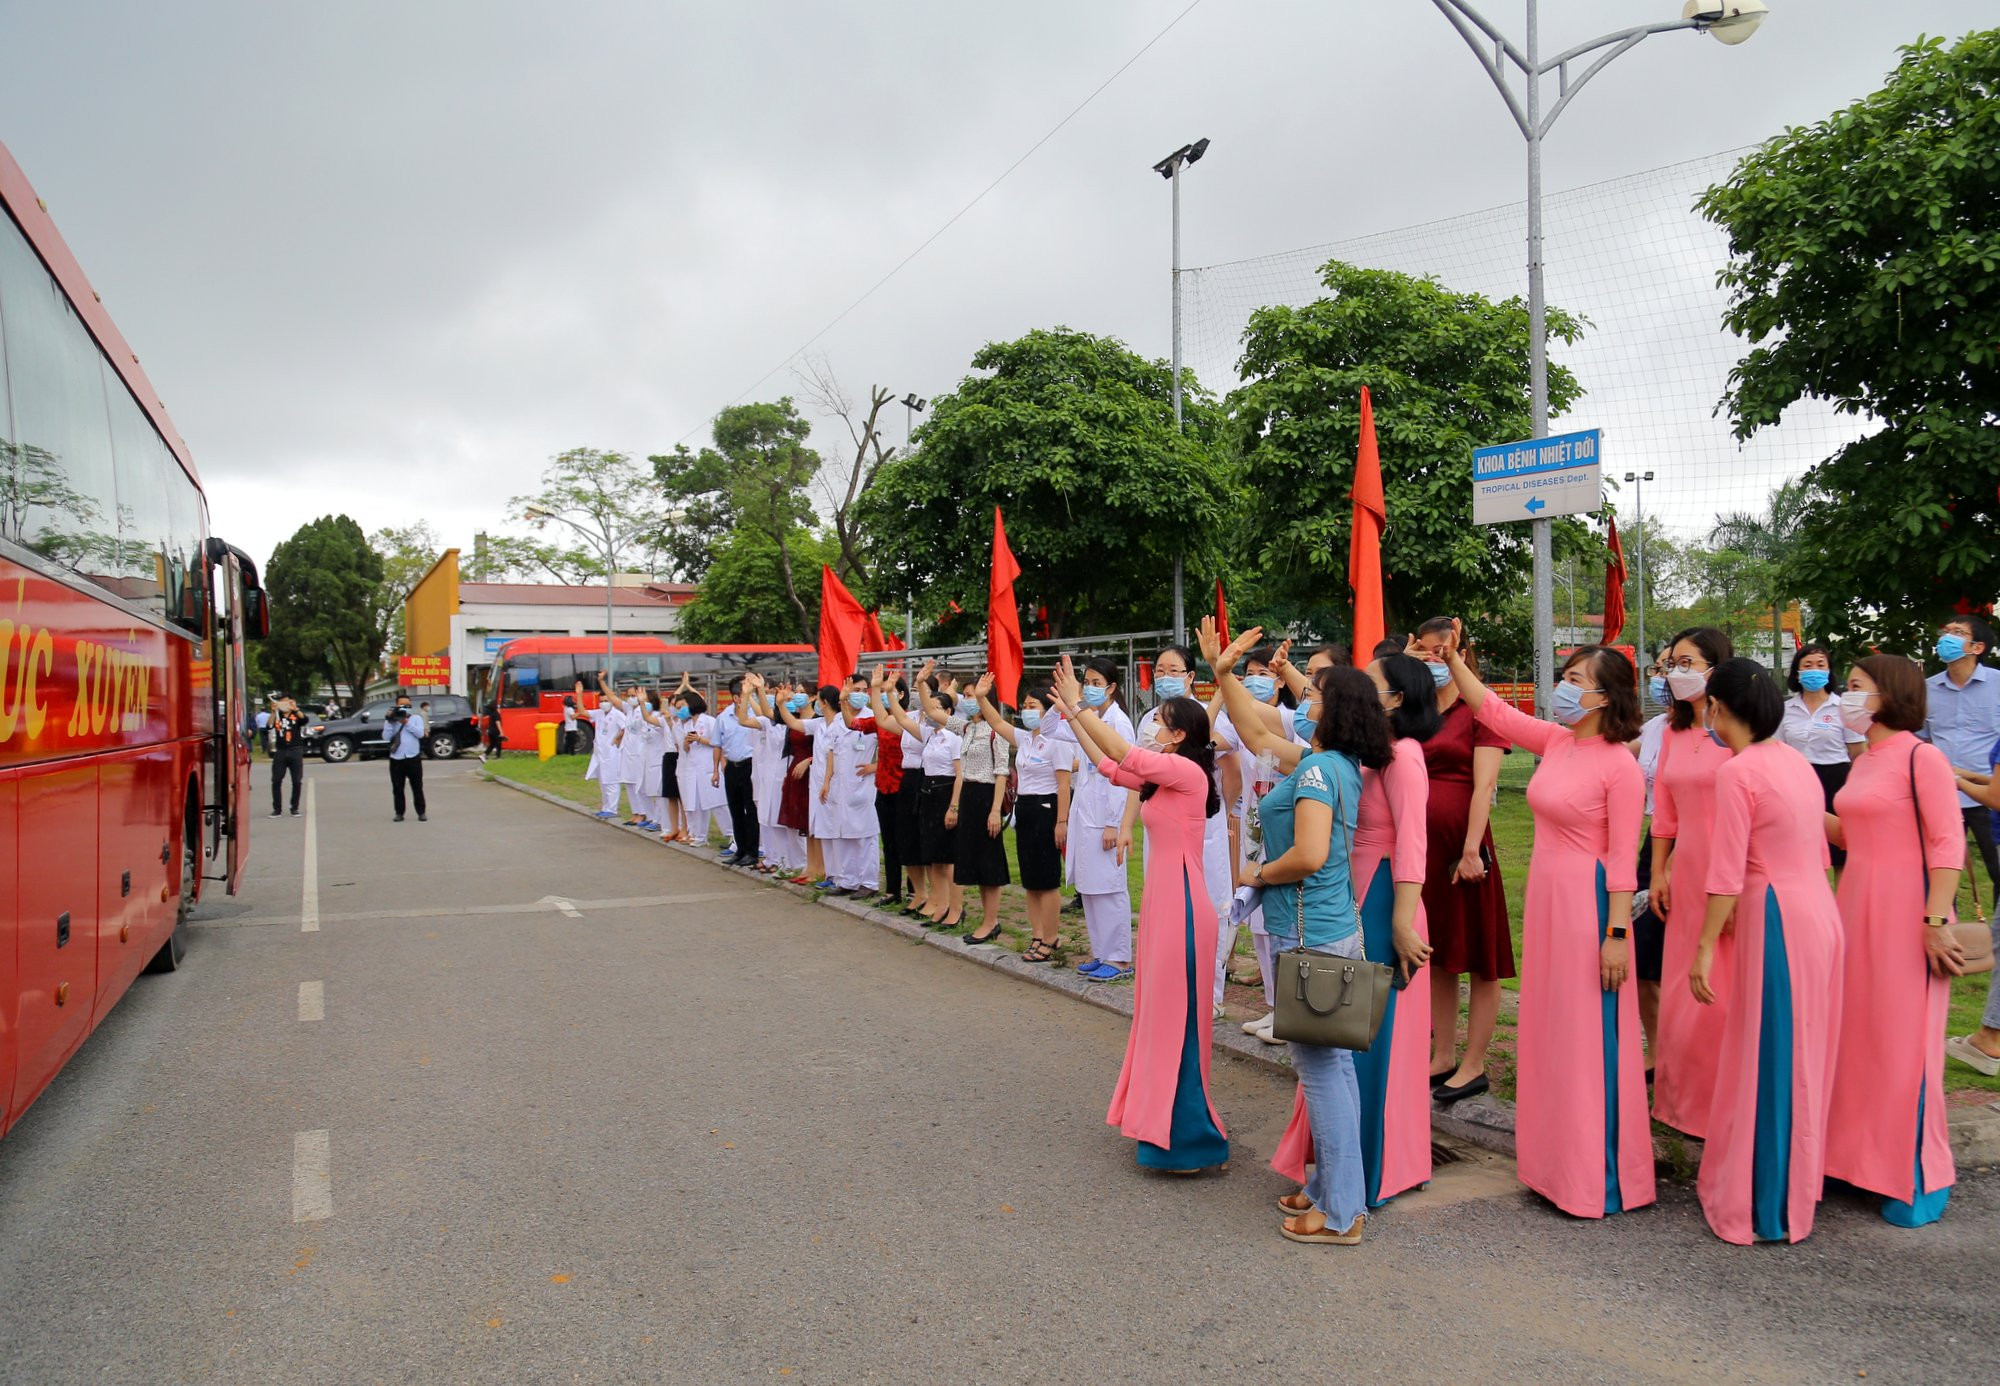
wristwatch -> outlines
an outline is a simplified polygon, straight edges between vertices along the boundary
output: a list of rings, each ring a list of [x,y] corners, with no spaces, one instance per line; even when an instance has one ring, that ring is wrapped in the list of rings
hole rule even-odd
[[[1623,941],[1628,937],[1628,925],[1620,923],[1615,923],[1608,926],[1608,938]]]
[[[1942,915],[1926,915],[1925,922],[1928,927],[1944,927],[1951,922],[1950,917]]]

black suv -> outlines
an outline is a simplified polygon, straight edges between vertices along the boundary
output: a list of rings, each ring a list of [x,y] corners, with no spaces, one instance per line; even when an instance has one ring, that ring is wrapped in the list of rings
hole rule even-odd
[[[394,705],[393,699],[370,703],[352,717],[309,721],[304,738],[304,750],[330,763],[346,762],[358,755],[365,759],[386,755],[388,744],[383,738],[385,716]],[[453,695],[429,694],[413,698],[413,705],[419,709],[426,701],[430,706],[424,752],[427,758],[448,759],[481,743],[481,730],[469,699]]]

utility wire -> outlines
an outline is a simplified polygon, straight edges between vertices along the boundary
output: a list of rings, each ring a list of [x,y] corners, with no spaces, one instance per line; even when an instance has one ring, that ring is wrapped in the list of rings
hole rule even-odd
[[[793,360],[815,344],[931,246],[1075,118],[1201,4],[1203,0],[1194,0],[1028,149],[945,222],[870,287],[798,347],[734,397],[724,409],[740,402]],[[676,441],[682,445],[719,416],[720,410]]]

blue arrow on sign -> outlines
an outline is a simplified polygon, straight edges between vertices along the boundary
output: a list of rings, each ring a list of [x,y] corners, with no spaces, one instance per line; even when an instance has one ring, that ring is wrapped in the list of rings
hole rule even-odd
[[[1531,499],[1525,503],[1525,508],[1531,515],[1546,507],[1546,502],[1538,496]]]

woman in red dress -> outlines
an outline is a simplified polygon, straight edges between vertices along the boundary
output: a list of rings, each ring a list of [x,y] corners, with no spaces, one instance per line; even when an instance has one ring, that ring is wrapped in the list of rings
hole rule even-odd
[[[1431,1081],[1438,1101],[1448,1104],[1488,1090],[1485,1060],[1497,1020],[1502,980],[1517,975],[1504,890],[1488,822],[1502,758],[1511,743],[1476,720],[1451,680],[1438,648],[1452,629],[1451,617],[1425,621],[1408,650],[1432,668],[1442,722],[1438,731],[1422,744],[1429,776],[1427,870],[1422,896],[1431,947],[1432,1028]],[[1469,974],[1469,1006],[1464,1057],[1457,1056],[1459,975]],[[1459,653],[1477,670],[1470,648]]]

